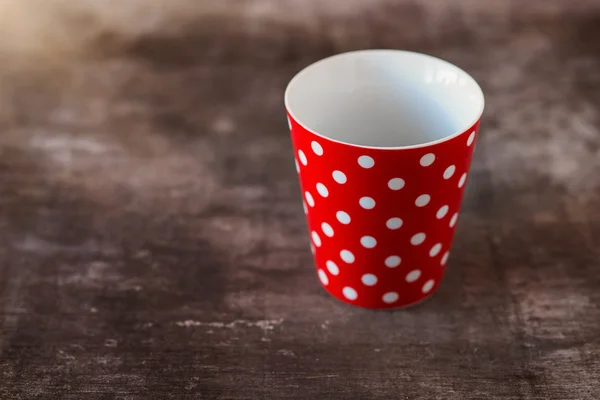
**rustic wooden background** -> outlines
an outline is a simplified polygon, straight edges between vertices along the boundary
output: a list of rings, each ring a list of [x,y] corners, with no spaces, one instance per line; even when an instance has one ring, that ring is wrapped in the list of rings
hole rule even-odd
[[[600,2],[595,0],[461,1],[421,0],[334,1],[250,0],[147,2],[132,0],[112,9],[90,0],[0,0],[0,399],[546,399],[600,399]],[[472,73],[485,89],[487,107],[447,276],[435,297],[420,306],[397,312],[373,312],[344,306],[324,293],[313,270],[281,96],[288,78],[308,63],[336,52],[376,47],[412,49],[443,57]]]

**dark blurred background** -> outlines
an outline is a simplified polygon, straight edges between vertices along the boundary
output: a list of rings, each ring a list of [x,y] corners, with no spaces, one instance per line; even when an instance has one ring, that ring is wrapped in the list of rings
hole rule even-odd
[[[599,399],[600,353],[600,2],[596,0],[369,0],[168,0],[0,0],[0,399],[292,399]],[[303,66],[334,53],[363,48],[399,48],[429,53],[457,64],[478,79],[486,95],[486,109],[447,276],[437,294],[423,305],[398,312],[373,312],[346,307],[320,289],[312,264],[282,100],[285,83]]]

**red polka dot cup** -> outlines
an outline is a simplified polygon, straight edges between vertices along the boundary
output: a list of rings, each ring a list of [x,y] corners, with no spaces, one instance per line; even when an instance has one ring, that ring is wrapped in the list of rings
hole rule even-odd
[[[433,293],[440,284],[449,255],[484,103],[483,93],[474,79],[458,67],[437,58],[413,52],[389,50],[367,50],[340,54],[317,62],[305,68],[290,81],[285,94],[285,101],[318,279],[326,290],[339,300],[360,307],[383,309],[407,306],[422,301]]]

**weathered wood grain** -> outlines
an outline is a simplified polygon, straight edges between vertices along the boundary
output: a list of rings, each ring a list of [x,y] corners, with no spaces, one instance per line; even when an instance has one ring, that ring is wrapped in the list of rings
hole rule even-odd
[[[308,1],[301,13],[289,15],[266,1],[251,1],[263,13],[247,8],[200,16],[180,29],[130,36],[100,35],[87,53],[44,68],[26,63],[17,68],[0,65],[0,346],[0,399],[547,399],[576,400],[600,398],[600,9],[595,1],[508,1],[500,5],[465,0],[450,4],[429,0],[332,7]],[[430,53],[460,64],[480,81],[486,93],[487,107],[446,280],[432,299],[419,306],[396,312],[373,312],[345,307],[321,291],[313,270],[282,103],[282,92],[288,79],[305,64],[333,53],[364,47],[406,48]]]

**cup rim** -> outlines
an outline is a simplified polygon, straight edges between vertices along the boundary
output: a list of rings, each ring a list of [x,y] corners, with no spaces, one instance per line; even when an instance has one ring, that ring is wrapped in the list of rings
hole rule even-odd
[[[453,139],[468,131],[481,119],[485,106],[485,98],[482,90],[478,82],[468,73],[458,66],[440,58],[423,53],[405,50],[389,49],[365,49],[339,53],[319,60],[305,67],[295,74],[288,83],[284,93],[284,104],[287,112],[294,120],[300,126],[307,131],[323,139],[337,143],[358,148],[378,150],[403,150],[424,148],[439,144]],[[449,65],[465,74],[473,83],[477,90],[477,94],[480,98],[480,108],[477,113],[475,118],[463,129],[437,140],[412,145],[402,146],[369,146],[356,144],[335,139],[325,136],[307,127],[295,117],[289,106],[288,100],[291,87],[295,81],[301,79],[303,75],[319,65],[333,59],[360,53],[403,53],[413,57],[424,57],[432,59],[440,63]]]

